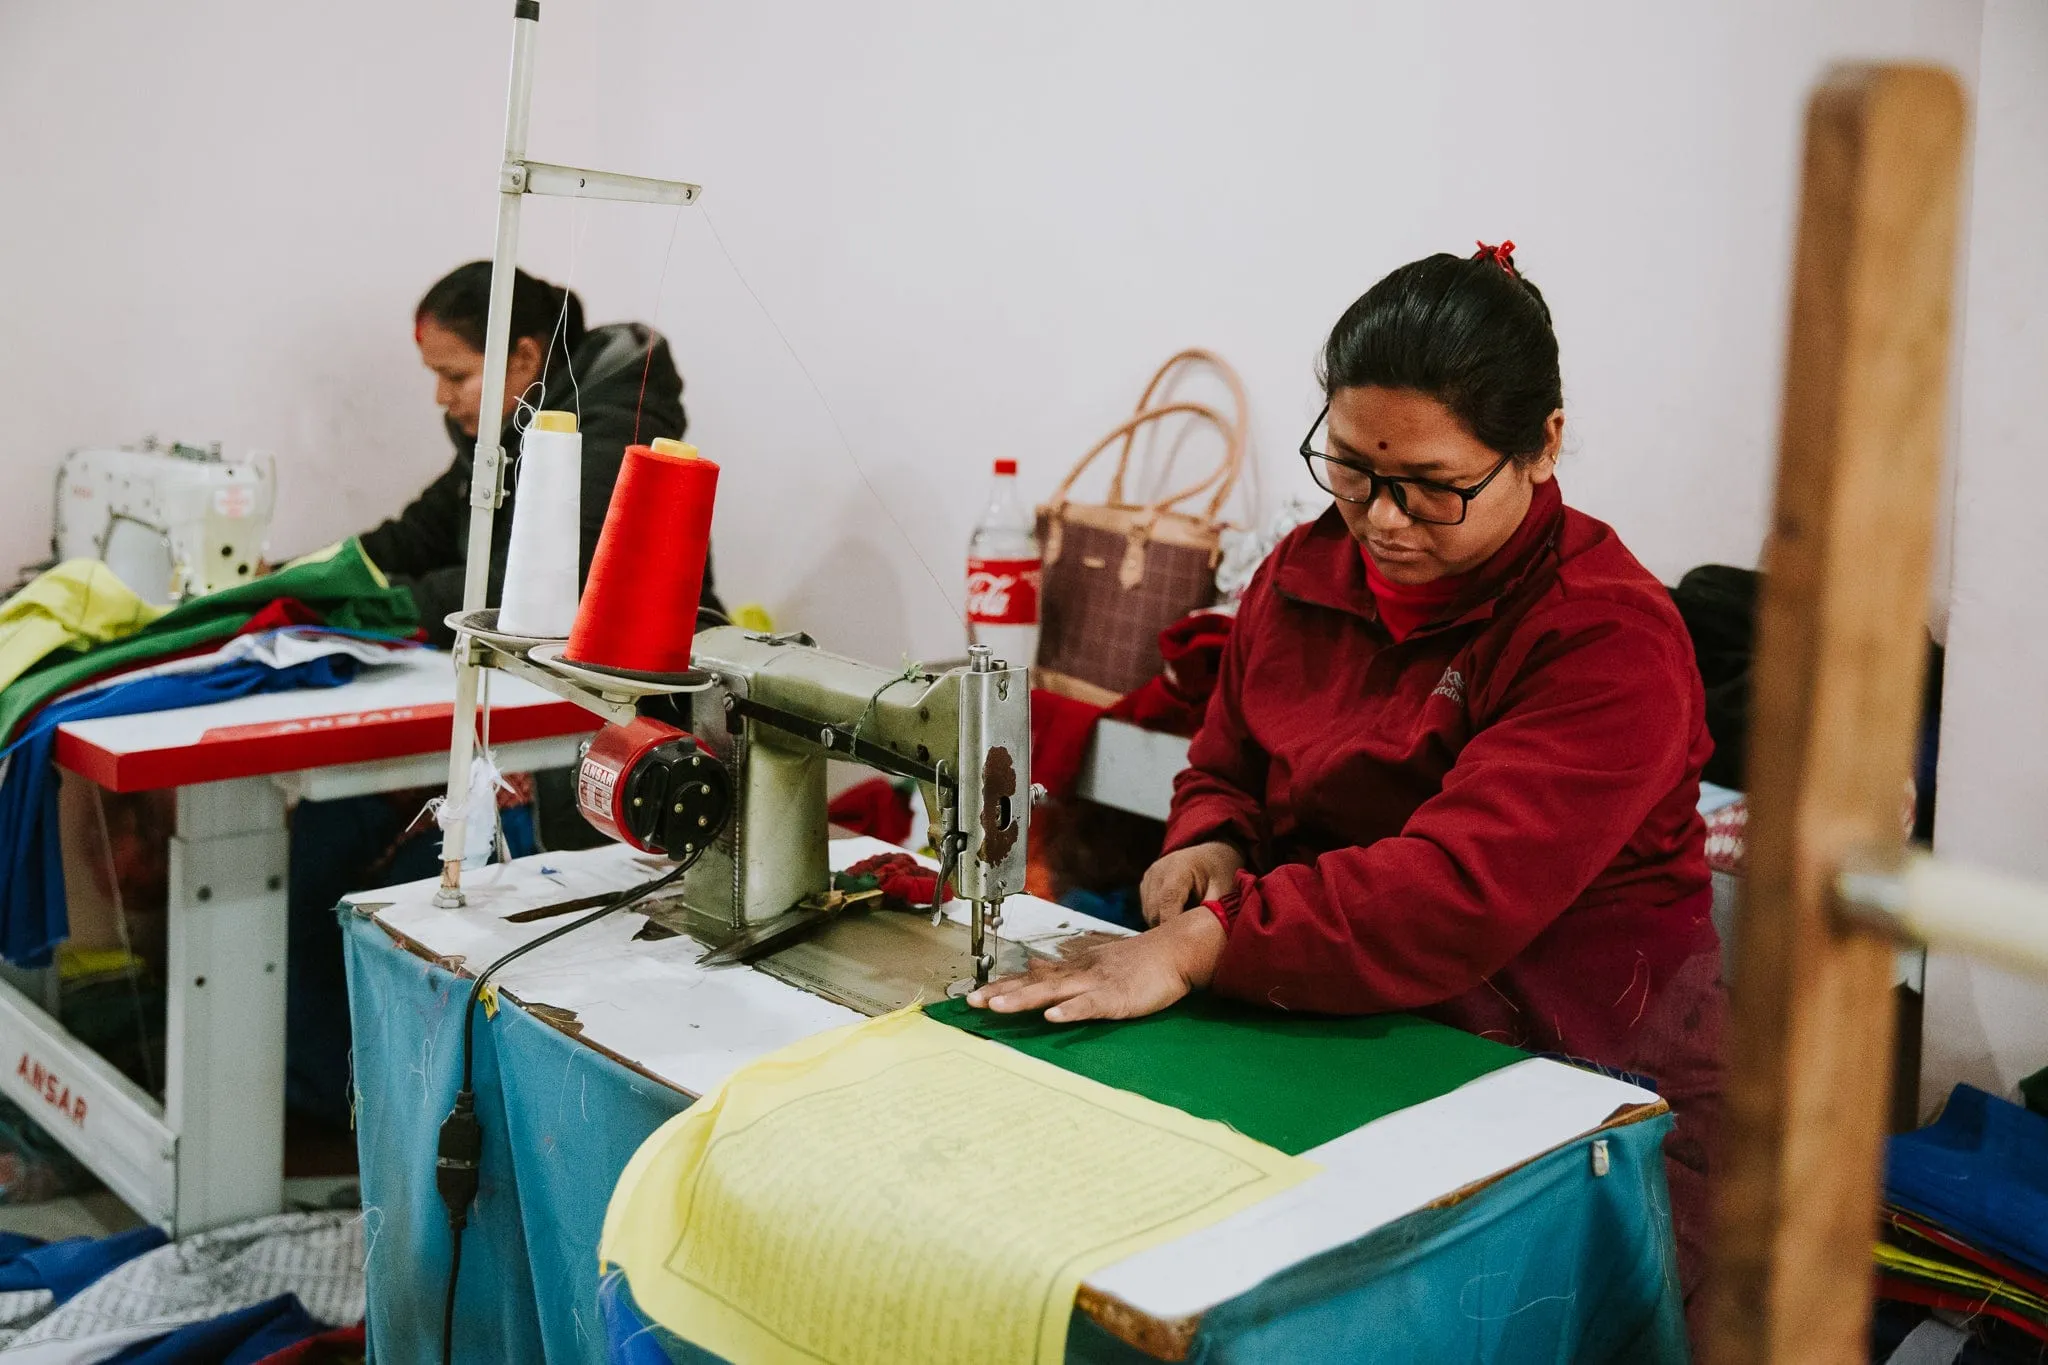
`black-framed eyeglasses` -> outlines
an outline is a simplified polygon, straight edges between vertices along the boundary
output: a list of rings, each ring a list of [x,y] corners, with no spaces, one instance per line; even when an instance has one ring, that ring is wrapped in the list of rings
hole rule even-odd
[[[1330,456],[1314,447],[1314,438],[1326,420],[1329,408],[1327,403],[1298,448],[1316,485],[1340,500],[1368,507],[1385,487],[1397,508],[1414,521],[1436,525],[1459,525],[1465,520],[1470,504],[1513,459],[1504,455],[1489,473],[1475,484],[1461,487],[1432,480],[1400,476],[1383,476],[1365,467]]]

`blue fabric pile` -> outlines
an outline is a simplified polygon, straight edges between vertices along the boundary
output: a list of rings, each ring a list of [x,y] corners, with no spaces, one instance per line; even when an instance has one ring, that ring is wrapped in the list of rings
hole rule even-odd
[[[162,1230],[148,1226],[98,1239],[79,1237],[53,1242],[19,1234],[0,1233],[0,1293],[24,1294],[42,1291],[50,1295],[48,1307],[64,1303],[112,1269],[165,1244],[166,1238]]]
[[[1967,1085],[1956,1086],[1935,1124],[1890,1139],[1881,1242],[1877,1249],[1878,1302],[1872,1356],[1885,1360],[1912,1337],[1920,1359],[1940,1358],[1969,1365],[1999,1365],[2048,1359],[2048,1119]],[[1945,1356],[1924,1354],[1938,1337]]]
[[[97,1239],[83,1237],[48,1243],[20,1235],[0,1235],[0,1358],[82,1365],[218,1365],[301,1365],[363,1356],[363,1241],[359,1216],[350,1212],[278,1215],[190,1237],[173,1246],[156,1227],[144,1227]]]
[[[137,1343],[105,1358],[105,1365],[264,1365],[268,1362],[283,1365],[282,1358],[301,1358],[294,1347],[327,1333],[328,1328],[309,1315],[296,1296],[288,1293],[218,1317],[190,1324],[156,1338]]]
[[[326,655],[279,669],[250,659],[232,659],[213,668],[143,677],[55,701],[31,718],[8,750],[5,777],[0,779],[0,956],[22,967],[47,966],[69,930],[58,813],[58,777],[53,761],[58,727],[66,722],[198,706],[259,693],[338,686],[354,677],[358,661],[347,655]]]

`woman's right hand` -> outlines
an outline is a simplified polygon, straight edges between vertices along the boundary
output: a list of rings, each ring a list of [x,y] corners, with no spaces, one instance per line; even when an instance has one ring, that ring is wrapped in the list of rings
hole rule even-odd
[[[1148,925],[1156,925],[1184,911],[1218,899],[1235,889],[1237,874],[1245,868],[1245,858],[1234,845],[1219,841],[1199,844],[1162,856],[1147,870],[1140,884],[1141,912]]]

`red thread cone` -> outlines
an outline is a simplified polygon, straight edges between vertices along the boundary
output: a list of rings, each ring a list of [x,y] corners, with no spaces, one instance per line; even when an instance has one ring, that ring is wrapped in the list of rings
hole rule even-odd
[[[697,456],[694,447],[664,438],[626,449],[563,658],[569,662],[598,668],[657,674],[680,673],[688,670],[708,548],[719,465]]]

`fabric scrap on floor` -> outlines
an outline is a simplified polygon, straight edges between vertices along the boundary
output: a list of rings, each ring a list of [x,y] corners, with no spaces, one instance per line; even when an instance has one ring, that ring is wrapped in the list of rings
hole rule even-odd
[[[282,1214],[199,1234],[133,1258],[96,1280],[13,1340],[13,1349],[46,1343],[83,1343],[89,1339],[136,1331],[114,1349],[290,1295],[323,1327],[359,1323],[365,1312],[364,1240],[361,1214],[352,1211]],[[49,1355],[49,1360],[103,1360],[112,1350],[99,1356]]]
[[[108,1357],[105,1365],[255,1365],[325,1331],[328,1326],[313,1318],[294,1295],[288,1293],[219,1316],[186,1325],[148,1341],[135,1343]]]
[[[6,1249],[5,1259],[0,1261],[0,1292],[44,1291],[51,1295],[53,1306],[66,1302],[117,1267],[164,1246],[167,1239],[161,1230],[149,1225],[101,1238],[77,1237],[44,1244],[32,1238],[10,1237],[10,1242],[33,1244]]]
[[[75,1340],[48,1341],[7,1347],[3,1354],[7,1365],[101,1365],[109,1356],[129,1346],[161,1336],[163,1329],[151,1324],[91,1334]]]

